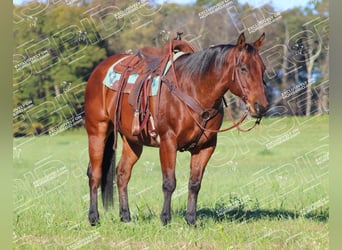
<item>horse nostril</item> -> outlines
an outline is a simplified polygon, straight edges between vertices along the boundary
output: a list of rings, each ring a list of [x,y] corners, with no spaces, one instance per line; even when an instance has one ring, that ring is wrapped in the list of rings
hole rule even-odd
[[[266,112],[266,108],[261,105],[257,102],[255,102],[254,105],[255,110],[257,114],[262,115]]]

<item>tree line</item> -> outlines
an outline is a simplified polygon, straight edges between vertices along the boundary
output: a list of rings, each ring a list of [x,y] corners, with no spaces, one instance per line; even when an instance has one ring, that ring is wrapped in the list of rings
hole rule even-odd
[[[84,91],[88,76],[95,66],[103,59],[115,53],[134,53],[140,48],[147,45],[160,46],[175,36],[177,31],[183,31],[183,38],[191,42],[199,50],[204,49],[213,44],[234,43],[241,32],[245,32],[248,42],[256,39],[262,32],[266,32],[266,43],[260,52],[267,68],[264,76],[271,105],[268,116],[297,115],[311,115],[329,112],[328,92],[329,88],[329,45],[329,8],[327,0],[313,1],[304,7],[277,12],[271,4],[255,7],[232,0],[198,0],[194,5],[181,5],[169,3],[157,4],[152,1],[84,0],[65,0],[63,1],[32,1],[13,6],[13,116],[13,132],[15,136],[46,134],[54,135],[71,127],[82,126]],[[227,97],[234,114],[241,110],[241,102],[228,93]]]

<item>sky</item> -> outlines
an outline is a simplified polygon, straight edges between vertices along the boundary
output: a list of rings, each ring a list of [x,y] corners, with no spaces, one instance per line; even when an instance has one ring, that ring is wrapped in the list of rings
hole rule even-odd
[[[251,5],[257,7],[265,3],[271,2],[274,7],[276,11],[284,11],[288,9],[293,7],[304,6],[311,2],[316,1],[314,0],[265,0],[238,0],[238,2],[243,3],[247,3],[247,2]],[[196,0],[155,0],[156,3],[160,3],[161,4],[165,2],[172,2],[180,4],[192,4],[196,2]],[[18,5],[28,1],[30,0],[13,0],[13,3]],[[49,0],[44,0],[46,1],[41,1],[44,2]],[[224,1],[226,0],[221,0]]]

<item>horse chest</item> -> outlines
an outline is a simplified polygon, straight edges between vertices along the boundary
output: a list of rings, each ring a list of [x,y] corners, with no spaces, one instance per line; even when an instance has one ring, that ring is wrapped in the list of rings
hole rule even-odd
[[[217,133],[205,131],[196,124],[197,123],[192,121],[192,124],[187,127],[184,127],[184,128],[177,138],[178,138],[177,142],[178,148],[178,150],[183,151],[195,151],[205,147],[210,144],[211,146],[214,142],[216,144]],[[222,117],[221,115],[217,115],[217,116],[210,120],[206,126],[208,128],[214,129],[218,129],[220,126],[222,122]]]

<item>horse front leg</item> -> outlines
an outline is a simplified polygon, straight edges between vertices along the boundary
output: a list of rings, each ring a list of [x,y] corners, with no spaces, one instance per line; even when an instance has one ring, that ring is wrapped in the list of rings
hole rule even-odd
[[[131,221],[130,211],[128,201],[128,197],[127,186],[131,176],[131,172],[134,165],[139,158],[142,152],[142,145],[140,145],[128,142],[125,136],[122,136],[123,141],[122,152],[121,158],[116,169],[117,177],[117,184],[119,196],[119,210],[120,218],[122,222],[127,222]]]
[[[186,220],[189,225],[193,225],[196,223],[196,219],[197,201],[199,191],[201,187],[202,178],[204,173],[205,168],[210,158],[214,151],[215,146],[211,146],[206,148],[205,148],[196,153],[192,153],[191,158],[190,175],[188,187],[188,202],[186,214]]]
[[[176,143],[171,141],[161,141],[160,148],[159,152],[161,165],[163,182],[162,184],[162,188],[164,196],[164,202],[162,211],[160,217],[161,220],[164,226],[165,225],[171,222],[171,203],[172,193],[174,192],[176,185],[175,171],[176,157],[177,151],[175,147]]]

